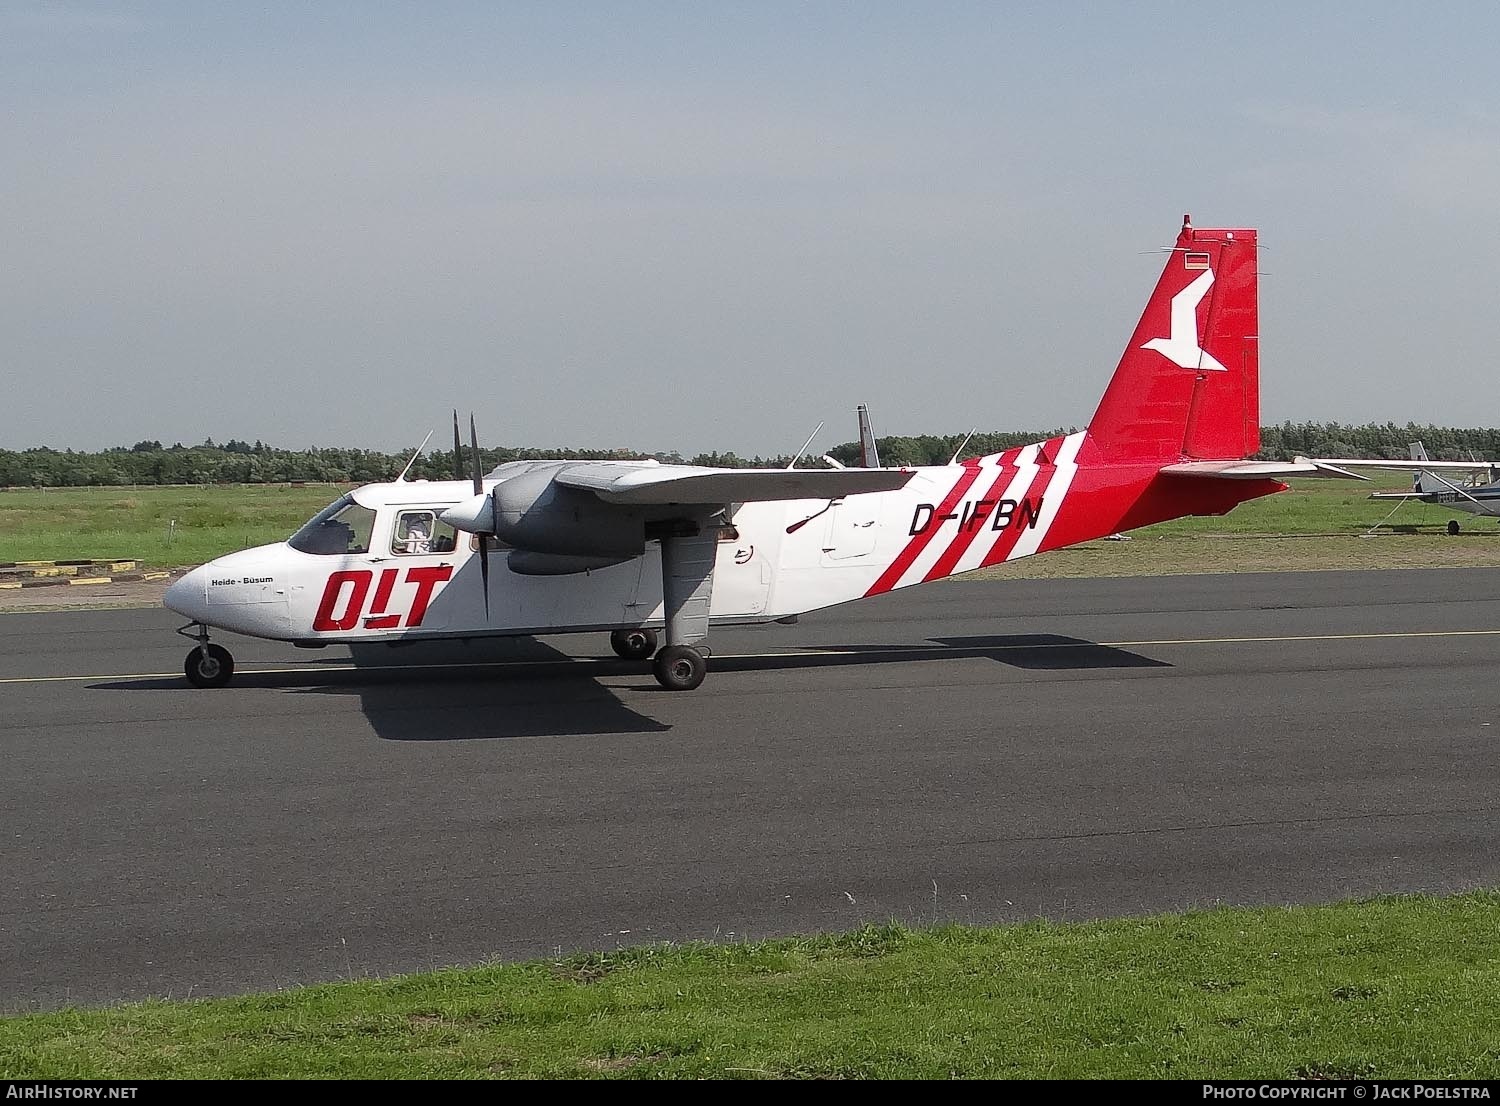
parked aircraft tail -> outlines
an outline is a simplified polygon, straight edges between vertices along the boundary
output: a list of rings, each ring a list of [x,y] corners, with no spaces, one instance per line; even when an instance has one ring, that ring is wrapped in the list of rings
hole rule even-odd
[[[1441,492],[1452,487],[1449,482],[1442,480],[1431,471],[1418,471],[1413,474],[1413,493],[1428,494]],[[1430,460],[1422,441],[1409,443],[1410,459],[1415,462],[1424,462]]]
[[[860,449],[860,468],[880,468],[880,463],[876,441],[870,422],[868,408],[861,403],[857,408]]]

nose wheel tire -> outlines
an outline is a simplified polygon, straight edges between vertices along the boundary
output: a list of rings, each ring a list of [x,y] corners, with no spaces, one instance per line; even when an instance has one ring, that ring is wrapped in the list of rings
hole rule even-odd
[[[689,691],[698,687],[706,677],[707,663],[703,654],[688,646],[668,646],[657,652],[653,665],[655,678],[663,688],[676,691]]]
[[[193,648],[187,656],[185,664],[185,674],[189,683],[198,688],[218,688],[228,684],[233,675],[234,667],[232,655],[223,647],[213,644]]]
[[[616,630],[610,634],[611,649],[620,657],[629,660],[643,660],[652,656],[657,651],[658,637],[654,631],[646,629]]]

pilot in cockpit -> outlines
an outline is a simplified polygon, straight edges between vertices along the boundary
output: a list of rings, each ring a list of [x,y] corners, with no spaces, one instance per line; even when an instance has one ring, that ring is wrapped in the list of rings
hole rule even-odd
[[[406,553],[428,553],[431,548],[431,535],[428,528],[427,516],[416,514],[403,516],[403,521],[405,532],[404,544]]]

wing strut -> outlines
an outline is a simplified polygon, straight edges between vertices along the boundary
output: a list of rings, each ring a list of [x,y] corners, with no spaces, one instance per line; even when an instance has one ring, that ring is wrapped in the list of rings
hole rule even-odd
[[[1484,503],[1470,493],[1463,487],[1445,478],[1438,473],[1424,470],[1424,474],[1430,476],[1450,489],[1457,495],[1474,503],[1477,509],[1475,513],[1483,515],[1492,515],[1496,512],[1491,511]]]

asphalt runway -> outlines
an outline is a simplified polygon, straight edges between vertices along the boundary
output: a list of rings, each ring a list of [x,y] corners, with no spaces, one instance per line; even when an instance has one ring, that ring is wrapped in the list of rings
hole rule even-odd
[[[1308,902],[1401,891],[1446,892],[1500,883],[1500,573],[1466,569],[1053,581],[945,582],[805,617],[801,624],[716,632],[709,680],[695,694],[661,692],[643,666],[613,660],[602,635],[452,650],[441,668],[411,650],[310,652],[225,636],[241,670],[229,689],[192,691],[179,675],[187,646],[165,610],[0,615],[0,1008],[7,1012],[163,996],[202,996],[655,941],[716,940],[850,928],[866,921],[994,923],[1042,916],[1075,919],[1219,904]]]

